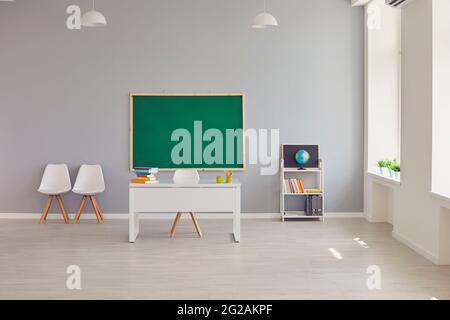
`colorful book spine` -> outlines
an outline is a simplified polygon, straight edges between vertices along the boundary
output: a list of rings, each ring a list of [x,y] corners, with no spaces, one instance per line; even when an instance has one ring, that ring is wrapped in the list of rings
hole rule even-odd
[[[300,180],[298,180],[300,188],[300,193],[305,193],[305,190],[302,180],[298,179]]]
[[[135,174],[138,175],[148,175],[149,173],[145,171],[141,171],[135,170]]]
[[[137,179],[133,179],[132,178],[131,183],[140,184],[157,184],[160,182],[156,180],[152,181],[146,181]]]
[[[144,167],[135,167],[134,169],[134,173],[137,174],[135,178],[131,180],[131,183],[146,184],[154,184],[159,183],[159,182],[154,174],[158,173],[158,169],[156,168]]]
[[[318,189],[306,189],[305,192],[308,193],[322,193],[322,190]]]
[[[304,187],[303,183],[301,179],[285,179],[284,182],[284,193],[295,193],[302,194],[307,193],[306,189]]]
[[[292,181],[295,188],[295,193],[300,193],[300,191],[297,179],[293,179]]]
[[[294,182],[296,186],[296,193],[302,193],[301,190],[301,186],[298,179],[294,179]]]
[[[154,174],[158,173],[158,169],[156,168],[147,168],[141,167],[137,167],[135,168],[134,169],[136,174]]]
[[[137,175],[138,180],[139,179],[148,180],[156,180],[156,177],[155,176],[143,175]]]
[[[153,181],[146,181],[145,184],[159,184],[159,181],[155,180]]]

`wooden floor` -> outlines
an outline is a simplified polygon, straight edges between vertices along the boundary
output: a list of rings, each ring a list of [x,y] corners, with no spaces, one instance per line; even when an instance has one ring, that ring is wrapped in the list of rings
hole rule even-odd
[[[432,299],[450,299],[450,267],[438,267],[392,238],[390,224],[371,224],[362,219],[327,219],[325,223],[302,221],[242,220],[242,243],[232,244],[231,220],[203,220],[199,219],[204,235],[203,239],[197,238],[191,220],[181,220],[175,239],[169,240],[170,220],[143,220],[138,241],[134,244],[128,243],[127,221],[107,221],[102,226],[93,221],[83,221],[78,225],[65,225],[60,222],[50,221],[45,225],[39,225],[37,221],[17,220],[0,220],[0,299],[263,299]],[[381,269],[382,290],[370,292],[366,286],[366,268],[371,265],[378,265]],[[77,264],[81,269],[82,289],[70,291],[66,287],[66,267]],[[365,242],[366,246],[353,239]]]

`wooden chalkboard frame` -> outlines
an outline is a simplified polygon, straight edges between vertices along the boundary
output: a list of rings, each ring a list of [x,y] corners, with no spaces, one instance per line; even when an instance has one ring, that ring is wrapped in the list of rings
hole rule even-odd
[[[194,96],[238,96],[242,98],[242,123],[243,137],[242,141],[243,153],[243,161],[242,168],[192,168],[201,171],[207,171],[211,172],[226,171],[241,172],[247,170],[246,155],[246,138],[245,134],[246,130],[246,97],[244,93],[129,93],[130,105],[130,125],[129,129],[130,143],[130,151],[129,168],[130,172],[134,172],[133,157],[133,109],[134,97],[139,96],[181,96],[179,97],[187,96],[185,97]],[[183,170],[183,168],[166,168],[158,170],[160,171],[168,172],[178,170]]]

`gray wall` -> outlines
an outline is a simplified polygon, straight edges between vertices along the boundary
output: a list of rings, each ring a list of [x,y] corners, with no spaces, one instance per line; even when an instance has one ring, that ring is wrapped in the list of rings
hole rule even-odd
[[[83,163],[99,163],[103,165],[108,192],[98,197],[106,213],[125,213],[128,207],[127,183],[131,175],[127,170],[129,154],[129,113],[128,93],[161,91],[192,92],[244,92],[247,96],[247,128],[280,128],[281,143],[319,143],[326,166],[326,210],[336,212],[359,212],[363,206],[363,14],[362,8],[351,8],[348,0],[270,0],[269,9],[279,19],[280,27],[274,30],[255,30],[250,28],[253,16],[261,10],[262,0],[96,0],[96,7],[108,17],[108,27],[70,31],[65,28],[66,8],[69,4],[79,4],[84,12],[89,8],[90,0],[18,0],[0,5],[0,213],[40,212],[45,198],[36,192],[45,164],[65,162],[70,166],[73,181],[79,165]],[[237,175],[243,184],[243,212],[277,212],[279,207],[278,176],[259,176],[259,166],[250,166],[246,172]],[[66,195],[67,205],[71,212],[75,211],[79,200],[78,196]]]

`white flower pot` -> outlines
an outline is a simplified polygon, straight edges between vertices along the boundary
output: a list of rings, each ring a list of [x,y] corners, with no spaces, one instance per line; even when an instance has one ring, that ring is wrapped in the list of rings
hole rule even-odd
[[[389,170],[389,176],[392,178],[394,178],[394,171],[390,169]]]
[[[400,172],[394,172],[394,177],[396,180],[400,180]]]
[[[382,169],[382,175],[387,176],[389,175],[389,171],[387,167],[380,168]]]

